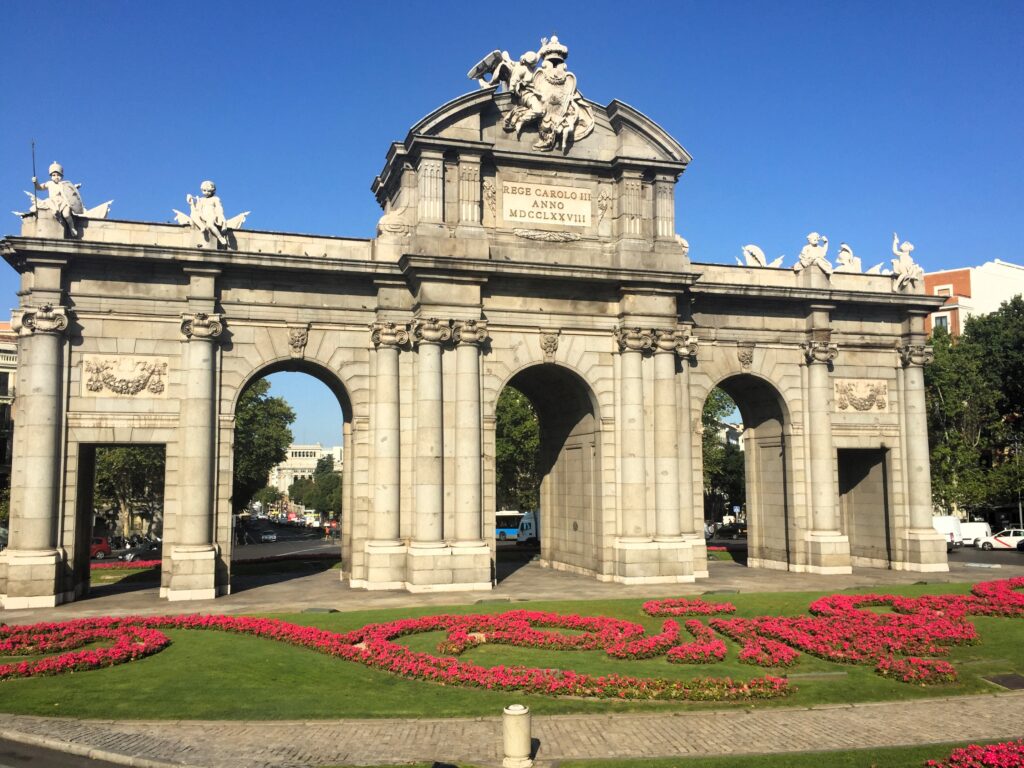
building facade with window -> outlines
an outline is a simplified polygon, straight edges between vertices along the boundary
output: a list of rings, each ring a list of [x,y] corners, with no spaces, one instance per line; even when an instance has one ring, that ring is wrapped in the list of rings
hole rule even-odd
[[[275,488],[283,494],[287,494],[292,483],[299,479],[311,479],[319,460],[325,456],[331,455],[334,460],[334,468],[336,472],[342,471],[343,455],[343,446],[336,446],[325,448],[318,444],[294,444],[289,447],[288,456],[284,461],[271,469],[268,484]]]
[[[933,328],[942,327],[955,337],[961,334],[967,318],[973,315],[987,314],[998,310],[1002,303],[1024,292],[1024,266],[996,259],[977,267],[968,267],[925,274],[925,292],[930,295],[947,297],[946,303],[927,318],[926,329],[929,334]]]

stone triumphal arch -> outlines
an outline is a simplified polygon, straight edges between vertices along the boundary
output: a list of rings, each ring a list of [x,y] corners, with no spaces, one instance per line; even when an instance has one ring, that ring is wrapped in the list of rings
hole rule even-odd
[[[624,583],[689,582],[708,575],[702,520],[700,411],[707,394],[719,384],[735,399],[745,423],[751,566],[840,574],[859,564],[930,572],[947,569],[944,543],[932,529],[922,367],[928,359],[923,320],[936,301],[923,295],[907,243],[897,251],[892,273],[863,273],[848,246],[830,264],[826,239],[812,232],[796,266],[769,264],[756,246],[746,246],[741,267],[693,263],[676,230],[674,188],[692,158],[664,129],[623,102],[598,105],[580,96],[562,44],[555,39],[517,61],[495,51],[470,72],[482,87],[435,110],[392,146],[372,189],[384,212],[370,241],[242,229],[244,216],[227,217],[211,183],[172,224],[109,220],[71,194],[60,170],[17,234],[2,241],[4,259],[21,274],[20,305],[12,317],[19,344],[10,548],[0,555],[0,593],[7,608],[48,605],[78,598],[85,590],[91,528],[90,459],[98,445],[150,443],[166,446],[166,482],[162,595],[173,600],[212,598],[230,589],[234,413],[240,392],[255,378],[276,370],[306,370],[329,385],[344,406],[346,454],[343,493],[342,578],[357,588],[420,591],[490,589],[493,560],[495,405],[503,388],[514,385],[534,402],[542,428],[542,559],[547,565]]]

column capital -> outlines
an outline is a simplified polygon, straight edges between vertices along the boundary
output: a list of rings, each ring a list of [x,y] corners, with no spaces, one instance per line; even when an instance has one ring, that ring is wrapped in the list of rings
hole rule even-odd
[[[436,318],[429,318],[425,320],[417,320],[413,326],[413,336],[417,344],[431,344],[438,345],[448,340],[452,337],[452,330],[450,325],[450,321],[443,321]]]
[[[654,331],[650,329],[645,329],[637,327],[632,327],[620,326],[615,331],[615,338],[619,348],[620,352],[643,352],[653,347],[655,343]]]
[[[372,343],[379,348],[397,349],[409,344],[410,336],[407,324],[400,324],[392,322],[374,322],[370,327]]]
[[[468,346],[478,346],[488,341],[489,337],[487,322],[482,320],[472,320],[455,321],[453,332],[453,337],[454,341],[457,345]]]
[[[68,326],[68,319],[65,307],[51,304],[44,304],[37,308],[16,309],[12,311],[11,329],[21,336],[30,336],[34,334],[48,334],[63,335]]]
[[[836,359],[839,353],[837,344],[826,341],[817,340],[813,340],[802,343],[801,347],[808,365],[817,364],[827,364]]]
[[[212,341],[221,335],[224,328],[224,317],[219,314],[210,314],[202,312],[182,313],[181,332],[188,340]]]
[[[931,346],[924,344],[906,344],[899,347],[898,350],[903,367],[915,366],[920,367],[930,364],[934,361],[934,352]]]

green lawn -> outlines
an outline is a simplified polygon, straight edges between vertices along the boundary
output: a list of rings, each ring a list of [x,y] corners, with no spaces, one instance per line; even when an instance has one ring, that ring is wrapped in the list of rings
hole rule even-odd
[[[434,717],[496,715],[512,700],[528,704],[537,714],[672,710],[730,705],[553,698],[446,686],[409,680],[269,640],[209,631],[170,631],[171,646],[149,658],[116,667],[61,676],[0,682],[0,712],[101,718],[300,719],[355,717]],[[804,655],[788,672],[798,690],[789,698],[755,704],[759,707],[894,700],[997,691],[983,675],[1024,671],[1024,620],[973,618],[982,640],[978,645],[953,649],[949,657],[960,673],[960,682],[945,687],[917,687],[880,678],[867,666],[840,666]],[[643,661],[616,661],[602,652],[546,651],[486,644],[465,654],[465,658],[484,665],[509,664],[570,668],[583,672],[688,678],[705,675],[751,678],[767,670],[737,663],[738,647],[729,640],[728,661],[706,667],[668,664],[663,658]],[[523,603],[326,614],[282,615],[284,620],[336,630],[348,630],[373,622],[440,613],[500,612],[520,608],[617,617],[639,622],[656,631],[662,622],[641,613],[641,599],[611,601]],[[818,593],[720,595],[738,606],[738,615],[801,615]],[[969,585],[931,585],[890,590],[909,595],[968,591]],[[433,652],[440,635],[415,635],[403,639],[413,649]]]

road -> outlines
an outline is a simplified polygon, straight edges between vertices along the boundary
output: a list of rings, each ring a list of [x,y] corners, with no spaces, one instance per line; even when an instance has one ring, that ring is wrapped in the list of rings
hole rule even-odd
[[[104,761],[91,759],[87,757],[47,749],[4,739],[0,739],[0,768],[21,768],[22,766],[36,768],[115,768],[116,764]]]

